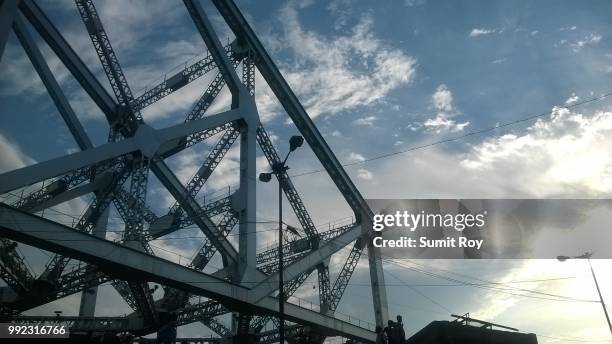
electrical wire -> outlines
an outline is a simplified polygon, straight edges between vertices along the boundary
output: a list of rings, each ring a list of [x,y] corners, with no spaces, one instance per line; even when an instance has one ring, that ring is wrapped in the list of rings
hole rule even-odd
[[[591,300],[574,298],[556,294],[546,293],[528,289],[510,286],[502,282],[495,282],[479,279],[482,283],[474,283],[432,272],[406,265],[404,262],[398,262],[396,257],[380,256],[381,261],[432,277],[455,283],[462,286],[479,288],[507,294],[515,296],[552,301],[577,302],[597,303],[599,300]],[[67,239],[56,238],[50,240],[61,242],[84,241],[94,241],[99,240],[94,238],[88,239]],[[340,249],[350,250],[346,245],[351,243],[341,244],[328,241],[328,244],[336,245]],[[164,251],[181,256],[180,254],[161,248]],[[36,230],[24,230],[24,232],[36,232]],[[522,293],[535,294],[537,295],[528,295]],[[367,251],[362,253],[368,255]],[[521,294],[515,292],[522,292]]]
[[[460,140],[473,136],[482,134],[494,131],[498,129],[518,124],[540,118],[552,114],[553,111],[551,110],[504,123],[498,124],[494,126],[468,132],[462,135],[447,138],[425,144],[410,147],[406,149],[393,152],[379,154],[365,159],[348,163],[342,163],[341,166],[348,167],[365,164],[374,161],[408,153],[419,150],[428,148],[442,144]],[[604,99],[612,95],[612,92],[610,92],[578,102],[560,107],[561,108],[571,109],[586,104]],[[300,177],[319,173],[327,171],[324,169],[318,169],[314,170],[302,172],[291,175],[292,178]]]

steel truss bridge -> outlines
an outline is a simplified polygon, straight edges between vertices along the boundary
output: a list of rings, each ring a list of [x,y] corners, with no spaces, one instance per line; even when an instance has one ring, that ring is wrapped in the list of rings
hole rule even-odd
[[[387,304],[380,253],[371,246],[369,222],[373,214],[236,5],[230,0],[211,0],[235,36],[235,41],[223,46],[198,0],[183,0],[185,8],[208,50],[207,55],[139,95],[133,94],[92,0],[75,0],[77,9],[113,91],[109,93],[34,0],[0,0],[0,59],[11,31],[15,34],[81,151],[0,174],[0,195],[22,193],[17,199],[6,197],[0,205],[0,276],[8,286],[0,288],[0,310],[3,321],[65,324],[74,331],[149,334],[165,326],[179,326],[200,321],[220,337],[191,340],[204,343],[246,334],[259,335],[261,342],[278,342],[278,329],[264,330],[268,323],[278,326],[278,249],[258,250],[251,234],[256,231],[256,145],[260,147],[271,167],[281,159],[260,121],[254,97],[256,68],[261,74],[354,213],[354,223],[319,232],[286,171],[276,175],[299,223],[299,235],[288,239],[282,249],[285,256],[284,291],[288,337],[306,334],[320,342],[327,336],[341,336],[363,342],[375,341],[372,326],[340,319],[335,312],[363,251],[367,249],[375,319],[378,326],[387,322]],[[94,147],[31,33],[37,32],[105,116],[109,126],[108,142]],[[217,73],[181,124],[155,130],[144,121],[140,111],[207,74]],[[236,140],[240,147],[239,188],[228,196],[205,204],[195,198]],[[199,228],[206,238],[194,260],[178,264],[156,256],[149,242],[190,226]],[[182,183],[164,160],[213,136],[218,137],[201,167],[186,185]],[[110,283],[134,312],[124,317],[94,317],[97,288],[101,283]],[[81,291],[80,316],[23,316],[22,312]],[[92,200],[84,214],[69,226],[40,215],[44,210],[89,194]],[[148,178],[151,172],[176,201],[166,214],[156,214],[147,203]],[[319,305],[316,310],[292,302],[288,299],[315,271],[318,278]],[[17,243],[38,247],[53,254],[42,273],[35,275],[27,265]],[[125,227],[119,241],[105,240],[111,206],[120,215]],[[336,279],[331,281],[328,266],[331,256],[349,245],[353,246]],[[231,92],[231,109],[219,113],[207,113],[210,106],[224,86]],[[202,272],[217,251],[222,257],[223,267],[212,274]],[[235,325],[230,329],[215,318],[231,312]],[[163,297],[154,299],[150,282],[163,285]],[[229,242],[227,234],[238,226],[238,247]]]

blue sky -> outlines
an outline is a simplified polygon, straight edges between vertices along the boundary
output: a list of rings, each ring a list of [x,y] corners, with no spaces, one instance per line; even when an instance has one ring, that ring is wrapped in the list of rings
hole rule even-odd
[[[549,111],[550,115],[461,140],[346,168],[363,194],[367,198],[508,197],[608,197],[612,189],[611,141],[612,117],[609,99],[568,110],[561,107],[612,91],[612,26],[608,23],[612,3],[605,1],[447,1],[415,0],[378,2],[359,0],[287,2],[237,2],[340,160],[348,163],[425,144]],[[387,266],[391,312],[403,314],[409,334],[432,320],[448,318],[448,309],[554,337],[592,341],[609,337],[599,305],[536,300],[497,291],[460,287],[423,287],[418,290],[437,302],[398,285],[405,283],[432,283],[431,279],[394,264]],[[139,94],[207,51],[180,2],[95,2],[134,93]],[[21,48],[13,35],[0,65],[0,143],[3,154],[0,172],[76,151],[75,144]],[[589,299],[597,296],[582,262],[518,261],[477,262],[451,261],[422,261],[427,265],[493,281],[514,281],[566,277],[570,279],[519,285],[539,291]],[[318,225],[352,215],[323,173],[296,178],[295,182]],[[39,44],[84,126],[97,145],[107,140],[105,118],[43,43]],[[40,2],[62,33],[106,86],[107,82],[72,1]],[[180,122],[212,77],[208,75],[142,112],[146,122],[157,128]],[[256,99],[262,121],[281,150],[296,131],[258,74]],[[369,305],[354,302],[368,297],[367,272],[364,264],[356,273],[339,311],[370,318]],[[236,184],[237,151],[233,149],[203,193],[214,194]],[[169,159],[171,165],[182,180],[190,178],[213,141]],[[258,218],[275,219],[276,204],[270,198],[274,185],[259,185]],[[321,167],[306,147],[297,152],[291,162],[291,173],[307,172]],[[155,180],[151,180],[150,205],[161,213],[173,202]],[[175,253],[190,256],[198,244],[181,241],[157,243]],[[204,3],[223,42],[232,38],[211,4]],[[210,113],[227,107],[230,95],[224,90]],[[612,279],[602,275],[603,296],[612,299]],[[66,205],[70,213],[79,214],[88,199]],[[272,235],[264,232],[258,239],[258,247],[272,242]],[[315,281],[313,276],[299,295],[308,298]],[[596,261],[597,270],[609,270],[609,261]],[[558,339],[541,337],[541,342],[565,342]],[[332,275],[344,258],[335,258]],[[259,158],[258,169],[265,169],[264,159]],[[63,301],[67,310],[76,301]]]

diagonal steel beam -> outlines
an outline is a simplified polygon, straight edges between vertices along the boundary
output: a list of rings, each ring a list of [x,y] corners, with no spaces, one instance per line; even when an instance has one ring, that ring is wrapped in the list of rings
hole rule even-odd
[[[255,304],[251,302],[251,290],[246,288],[144,253],[70,228],[31,214],[25,213],[6,205],[0,205],[0,234],[12,239],[53,252],[60,252],[91,264],[103,265],[120,275],[131,275],[144,280],[152,281],[188,291],[198,295],[214,298],[223,303],[249,311],[273,314],[278,313],[278,304],[274,297],[265,297]],[[375,333],[343,321],[288,303],[285,306],[286,318],[291,321],[312,327],[328,335],[339,335],[369,343],[375,342]],[[37,227],[37,231],[30,230]]]
[[[24,261],[24,259],[17,251],[17,243],[4,238],[0,238],[0,278],[6,282],[9,287],[19,294],[22,295],[26,294],[30,288],[34,278]]]
[[[74,51],[71,47],[35,2],[31,0],[22,0],[19,7],[22,12],[45,41],[63,63],[106,116],[110,122],[115,121],[117,104]]]
[[[207,55],[207,56],[188,66],[171,76],[166,78],[159,84],[147,90],[140,96],[135,99],[131,104],[132,108],[136,110],[141,110],[146,107],[151,105],[194,81],[216,67],[216,66],[211,55]],[[233,42],[224,47],[225,52],[229,55],[233,55],[232,48],[235,43]]]
[[[157,130],[147,126],[141,126],[134,136],[121,141],[107,143],[88,150],[57,158],[0,174],[0,194],[66,173],[84,168],[138,150],[148,155],[154,154],[163,144],[172,142],[185,136],[219,126],[226,123],[240,119],[240,112],[236,110],[230,110],[222,113],[213,115],[185,124],[179,124],[165,129]]]
[[[163,161],[156,158],[152,162],[151,168],[159,180],[178,202],[181,206],[213,244],[225,257],[235,264],[238,260],[238,252],[228,241],[224,239],[219,231],[214,224],[208,217],[194,198],[189,195],[188,191]]]
[[[186,187],[190,196],[195,198],[215,169],[229,150],[240,134],[237,127],[232,127],[226,131],[213,147],[204,162],[188,183]],[[184,216],[184,209],[180,207],[179,203],[175,202],[170,210],[169,215],[173,217],[175,221],[181,220]]]
[[[283,293],[284,299],[285,301],[289,299],[306,280],[309,277],[313,270],[312,269],[303,273],[295,279],[287,282],[284,286]],[[260,332],[265,326],[274,317],[268,316],[261,316],[253,320],[252,326],[256,333]]]
[[[93,145],[75,114],[66,97],[63,93],[58,83],[33,39],[29,33],[23,21],[20,17],[16,17],[13,26],[16,34],[34,67],[67,126],[81,150],[92,148]]]
[[[307,142],[353,210],[358,220],[364,215],[371,215],[372,212],[340,163],[335,156],[295,95],[253,31],[248,23],[235,4],[229,0],[213,0],[214,4],[239,40],[243,40],[252,51],[257,68],[260,72],[283,107]]]
[[[291,280],[298,277],[302,273],[317,265],[325,260],[351,242],[357,239],[361,234],[361,226],[357,225],[351,229],[346,231],[337,237],[320,245],[316,250],[312,250],[296,261],[285,267],[284,266],[283,275],[284,280]],[[254,286],[250,294],[252,298],[252,302],[256,302],[268,295],[277,290],[278,286],[278,272],[269,276]]]
[[[174,232],[180,229],[194,225],[193,219],[187,214],[183,214],[183,216],[179,218],[175,218],[171,213],[157,218],[150,222],[149,232],[152,238],[157,238]],[[233,194],[226,197],[204,204],[202,208],[209,218],[216,216],[224,212],[231,210],[231,201]]]
[[[94,267],[91,271],[87,265],[83,266],[79,266],[69,271],[64,271],[57,281],[57,288],[50,292],[43,295],[41,293],[41,298],[35,298],[29,297],[27,300],[21,299],[11,304],[12,308],[19,311],[24,311],[41,305],[97,286],[100,284],[111,281],[110,277]],[[204,210],[210,216],[216,216],[222,211],[228,211],[229,200],[231,196],[219,200],[211,202],[205,205]],[[130,196],[123,188],[116,196],[114,202],[120,202],[119,207],[131,204]],[[133,298],[128,294],[119,292],[129,306],[136,304]],[[10,246],[1,246],[2,242],[0,240],[0,247],[6,247],[0,252],[9,252]],[[120,290],[128,290],[127,286],[123,287],[119,286]],[[182,220],[192,224],[191,220],[186,219]],[[154,233],[152,237],[157,237]],[[4,239],[8,242],[12,242],[11,241]],[[111,282],[117,283],[115,280]],[[22,264],[23,268],[26,265]]]
[[[124,123],[132,129],[136,123],[132,122],[134,120],[142,122],[142,117],[139,112],[135,112],[130,108],[130,104],[133,100],[133,96],[129,86],[107,35],[101,22],[94,4],[92,0],[75,0],[80,15],[84,23],[109,82],[117,100],[120,106],[132,112],[134,119],[126,117],[119,119],[129,121],[132,123]]]
[[[286,171],[277,176],[282,188],[299,221],[306,236],[311,240],[312,248],[316,248],[317,244],[317,231],[313,221],[290,178]],[[257,129],[257,141],[270,166],[271,166],[282,161],[263,126],[259,125]]]
[[[197,271],[203,270],[217,251],[209,239],[205,239],[202,245],[191,262],[187,266]],[[175,289],[165,288],[166,293],[160,302],[164,308],[176,309],[184,306],[188,303],[189,294],[185,292]],[[222,235],[226,237],[238,221],[237,215],[233,210],[229,210],[224,215],[217,227],[221,230]]]
[[[358,263],[363,251],[364,247],[362,239],[361,238],[356,241],[347,257],[342,269],[336,279],[330,293],[329,308],[332,312],[336,310],[353,273]]]
[[[298,255],[309,251],[310,248],[305,238],[290,241],[282,247],[284,256],[290,259],[292,255]],[[359,224],[352,223],[350,224],[330,229],[317,234],[319,241],[328,241],[333,239],[345,232],[352,229]],[[259,252],[257,256],[257,261],[258,265],[276,264],[278,260],[278,249],[276,247]]]
[[[113,178],[112,182],[103,190],[95,198],[83,215],[81,217],[75,227],[76,230],[88,233],[90,233],[97,222],[110,204],[113,198],[113,194],[115,194],[127,178],[127,174],[120,170]],[[45,269],[39,278],[51,281],[55,281],[58,279],[66,265],[68,264],[69,258],[59,255],[54,255],[45,268]]]
[[[238,107],[240,101],[239,94],[243,87],[229,59],[225,53],[221,44],[207,16],[203,10],[200,4],[197,0],[183,0],[184,4],[188,11],[197,29],[205,43],[232,95],[232,108]]]
[[[13,22],[17,15],[17,11],[18,5],[20,0],[4,0],[0,2],[0,61],[1,61],[6,44]]]
[[[208,318],[200,321],[200,322],[206,326],[214,332],[221,336],[221,337],[228,338],[232,336],[232,331],[223,324],[213,318]]]

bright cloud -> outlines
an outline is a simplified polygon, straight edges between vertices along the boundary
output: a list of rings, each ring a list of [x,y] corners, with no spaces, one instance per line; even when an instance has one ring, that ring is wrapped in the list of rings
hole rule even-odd
[[[392,187],[371,189],[364,185],[366,195],[371,198],[448,197],[600,197],[612,194],[612,143],[609,133],[612,128],[612,112],[602,111],[586,114],[575,113],[563,108],[554,108],[550,118],[539,120],[520,134],[514,133],[487,139],[472,146],[463,153],[452,153],[438,149],[430,149],[412,153],[377,166],[372,172]],[[410,166],[409,173],[397,166]],[[464,181],[455,183],[451,181]]]
[[[372,181],[374,179],[374,175],[369,170],[363,169],[359,169],[357,175],[358,178],[364,180],[368,181]]]
[[[458,132],[463,131],[465,127],[471,123],[469,121],[461,123],[456,122],[456,121],[451,119],[446,115],[440,112],[436,117],[426,120],[423,125],[429,131],[433,131],[437,133],[446,132]]]
[[[572,93],[572,94],[565,102],[566,105],[568,105],[572,104],[576,102],[580,99],[575,93]]]
[[[33,164],[35,161],[25,154],[22,151],[16,144],[9,141],[5,136],[0,133],[0,150],[2,153],[2,159],[0,159],[0,173],[7,172],[11,170],[23,167],[29,165]]]
[[[459,123],[451,118],[461,113],[456,110],[453,104],[453,95],[449,88],[444,84],[440,84],[431,97],[431,106],[438,111],[437,115],[433,118],[427,119],[422,125],[426,131],[433,132],[438,134],[444,132],[457,132],[462,131],[469,125],[469,121]]]
[[[353,152],[351,152],[348,157],[348,160],[352,162],[361,162],[366,160],[361,154]]]
[[[571,112],[567,109],[555,107],[549,120],[539,120],[523,135],[508,134],[498,138],[488,140],[475,147],[471,154],[462,162],[463,166],[474,171],[484,171],[504,176],[511,170],[531,179],[527,182],[536,194],[572,192],[580,191],[584,194],[607,193],[612,192],[612,160],[609,155],[612,148],[608,133],[612,128],[612,112],[599,112],[590,117]]]
[[[495,29],[477,28],[473,28],[469,34],[470,37],[475,37],[492,34],[499,32],[497,31],[499,30]]]
[[[376,116],[370,116],[361,118],[358,119],[353,121],[353,124],[357,125],[368,126],[372,126],[377,118]]]
[[[300,97],[312,118],[322,114],[333,114],[383,102],[386,96],[392,91],[411,82],[415,76],[416,60],[403,51],[389,46],[373,34],[373,19],[365,17],[346,34],[328,37],[303,28],[296,9],[291,5],[287,5],[281,10],[284,35],[281,39],[283,44],[294,56],[294,64],[280,64],[286,79]],[[264,102],[264,106],[258,103],[260,111],[267,113],[279,110],[277,106],[270,108],[271,102]],[[258,100],[263,97],[271,98],[269,89],[263,88],[258,96]]]
[[[446,85],[442,84],[437,87],[431,98],[432,104],[437,110],[444,111],[453,111],[453,104],[452,106],[453,98],[452,93]]]
[[[579,40],[574,43],[570,44],[574,52],[578,52],[583,48],[587,46],[593,46],[599,44],[602,38],[602,36],[594,33],[590,33],[590,34]]]

